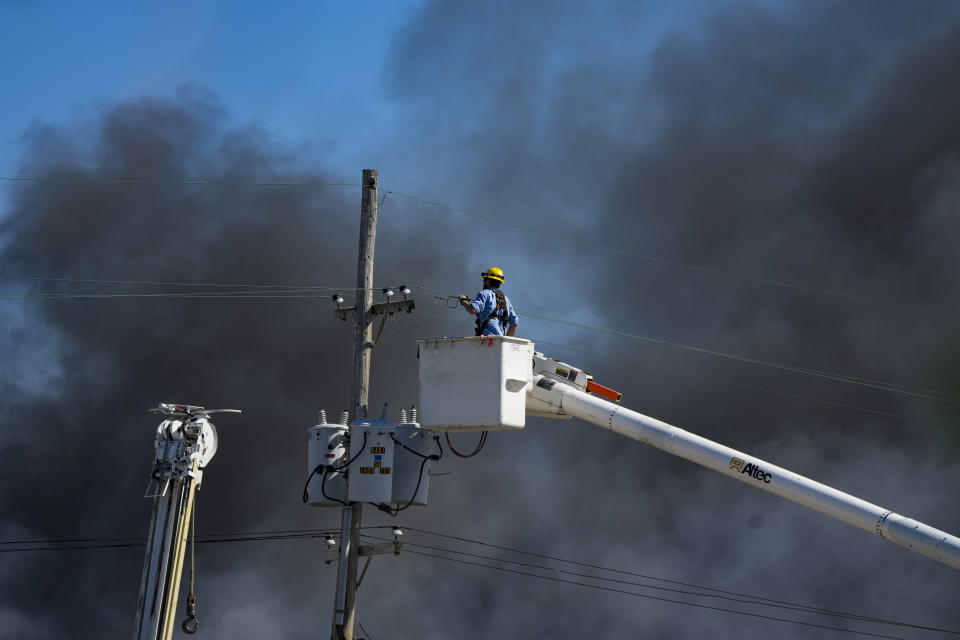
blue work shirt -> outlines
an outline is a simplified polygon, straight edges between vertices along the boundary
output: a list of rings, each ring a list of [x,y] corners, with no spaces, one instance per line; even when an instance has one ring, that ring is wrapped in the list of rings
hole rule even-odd
[[[486,323],[486,321],[496,308],[496,297],[492,289],[484,289],[479,292],[471,305],[477,313],[477,317],[483,329],[482,335],[504,335],[504,331],[501,327],[500,322],[495,318]],[[506,314],[505,318],[507,327],[517,323],[518,318],[508,297],[504,296],[506,303]]]

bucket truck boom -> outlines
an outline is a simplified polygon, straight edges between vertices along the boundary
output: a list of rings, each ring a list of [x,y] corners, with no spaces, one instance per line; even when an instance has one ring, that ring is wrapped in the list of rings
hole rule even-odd
[[[527,413],[541,416],[576,417],[690,461],[825,514],[960,570],[960,538],[878,506],[765,461],[626,408],[591,393],[592,379],[580,370],[535,352],[532,379],[526,399]]]
[[[220,412],[240,413],[233,409],[207,410],[198,406],[162,403],[150,412],[166,417],[156,431],[154,467],[145,497],[154,499],[140,590],[134,640],[169,640],[173,633],[174,618],[187,541],[194,505],[194,496],[202,481],[203,468],[210,462],[217,449],[217,432],[208,415]],[[192,633],[197,629],[196,615],[191,614],[183,626],[185,632]]]
[[[432,431],[521,430],[527,416],[566,418],[576,417],[813,509],[960,570],[960,538],[739,451],[615,404],[621,394],[595,383],[586,371],[536,353],[532,341],[514,337],[427,338],[418,342],[421,426]]]

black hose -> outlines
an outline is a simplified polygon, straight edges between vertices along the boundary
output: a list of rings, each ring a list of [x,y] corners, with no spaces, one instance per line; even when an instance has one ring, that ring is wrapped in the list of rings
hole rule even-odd
[[[308,490],[308,486],[314,475],[321,469],[325,467],[325,465],[319,465],[315,467],[309,475],[304,485],[303,494],[303,498],[302,496],[303,503],[307,503],[309,499]],[[326,473],[326,471],[323,472]]]
[[[424,455],[407,446],[398,440],[391,434],[391,438],[396,444],[423,459],[422,460],[417,483],[412,496],[408,502],[402,507],[392,508],[387,504],[380,504],[376,505],[378,509],[391,515],[395,516],[412,505],[416,497],[422,482],[425,464],[429,460],[435,461],[440,459],[443,453],[442,446],[440,448],[441,454],[434,454]],[[434,436],[437,445],[440,447],[439,436]]]
[[[325,489],[325,485],[328,474],[328,470],[326,468],[323,473],[321,488],[322,495],[329,501],[333,501],[341,503],[345,506],[349,506],[347,502],[327,495]]]
[[[309,499],[308,490],[308,486],[314,475],[322,471],[324,480],[321,488],[325,498],[339,502],[345,505],[349,504],[335,498],[331,498],[325,494],[324,488],[327,473],[337,472],[348,467],[362,454],[366,447],[367,437],[367,433],[364,431],[364,439],[359,451],[354,457],[344,464],[335,468],[331,468],[330,466],[321,464],[316,466],[309,475],[304,485],[302,503],[307,503]]]
[[[425,455],[407,446],[399,440],[392,434],[389,435],[395,444],[421,458],[437,461],[442,457],[443,451],[441,446],[440,448],[440,454],[431,454]],[[435,440],[439,447],[439,436],[434,436]]]
[[[368,433],[364,432],[363,442],[358,452],[354,457],[344,464],[339,467],[330,469],[331,472],[336,472],[346,468],[349,466],[362,454],[366,447],[367,438],[367,434]]]
[[[402,507],[395,509],[392,515],[395,515],[411,506],[416,497],[422,482],[425,464],[430,459],[425,456],[421,463],[421,466],[417,484],[410,500]]]
[[[412,505],[418,492],[422,482],[424,469],[426,463],[430,458],[422,455],[423,459],[421,465],[417,484],[409,501],[403,507],[392,508],[388,503],[380,503],[375,505],[379,510],[392,516],[395,516]]]

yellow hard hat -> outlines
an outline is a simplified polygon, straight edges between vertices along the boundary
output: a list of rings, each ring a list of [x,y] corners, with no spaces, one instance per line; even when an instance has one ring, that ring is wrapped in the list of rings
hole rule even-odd
[[[491,267],[481,274],[482,277],[497,281],[503,284],[504,280],[504,275],[503,270],[497,267]]]

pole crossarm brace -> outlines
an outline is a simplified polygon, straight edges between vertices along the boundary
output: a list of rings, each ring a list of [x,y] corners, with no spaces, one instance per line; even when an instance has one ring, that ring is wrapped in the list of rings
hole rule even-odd
[[[368,315],[374,316],[391,315],[402,312],[411,313],[415,308],[415,301],[411,299],[392,302],[376,303],[371,306],[368,311]],[[335,316],[342,321],[354,320],[356,317],[356,306],[351,307],[334,309]]]
[[[403,543],[399,541],[395,541],[391,542],[388,542],[376,544],[362,545],[359,546],[359,557],[387,554],[399,555],[403,547]]]
[[[387,554],[399,555],[403,548],[403,542],[398,541],[375,544],[363,545],[358,546],[358,556],[365,557]],[[331,550],[325,552],[322,559],[327,564],[339,561],[340,557],[339,551]]]
[[[403,312],[409,313],[415,309],[415,302],[411,299],[399,301],[373,304],[369,312],[372,315],[393,315],[394,313]]]

